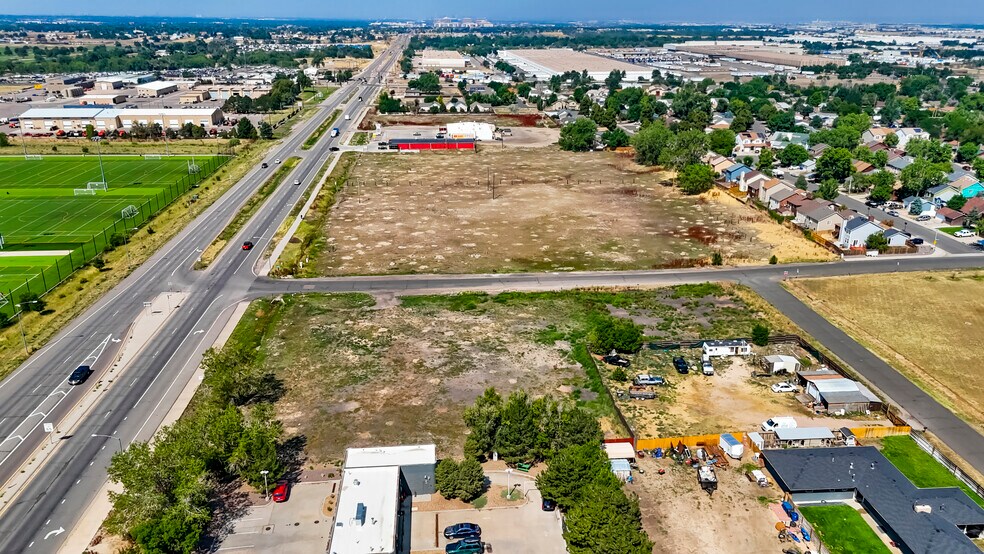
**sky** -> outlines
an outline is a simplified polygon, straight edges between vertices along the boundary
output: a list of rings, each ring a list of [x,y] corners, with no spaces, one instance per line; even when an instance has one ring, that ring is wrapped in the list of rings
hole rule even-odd
[[[329,19],[430,19],[443,16],[485,18],[501,21],[608,21],[625,20],[655,23],[794,23],[818,20],[891,23],[902,22],[937,24],[984,24],[983,0],[628,0],[612,3],[595,0],[486,0],[479,2],[472,0],[378,0],[360,1],[344,0],[136,0],[129,2],[114,0],[76,0],[72,2],[42,3],[59,15],[167,16],[308,18]],[[37,4],[20,0],[0,0],[0,13],[13,15],[26,14],[39,15]]]

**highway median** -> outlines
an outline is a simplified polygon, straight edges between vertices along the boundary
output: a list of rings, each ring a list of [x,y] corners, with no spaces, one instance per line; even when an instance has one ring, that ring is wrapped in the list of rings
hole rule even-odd
[[[304,142],[301,147],[302,150],[309,150],[314,146],[334,123],[340,114],[341,110],[336,109],[329,118],[318,127]]]

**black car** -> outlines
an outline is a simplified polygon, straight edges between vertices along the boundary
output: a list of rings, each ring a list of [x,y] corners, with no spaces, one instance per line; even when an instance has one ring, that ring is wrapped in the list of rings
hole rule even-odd
[[[607,364],[616,366],[626,368],[630,367],[631,361],[618,355],[609,355],[603,357],[602,361]]]
[[[268,164],[267,162],[263,162],[261,165],[261,168],[268,168]]]
[[[73,386],[81,384],[92,374],[91,366],[83,365],[76,368],[68,378],[68,384]]]
[[[479,525],[472,523],[459,523],[446,527],[444,531],[444,537],[447,539],[455,539],[480,538],[481,534],[481,529]]]
[[[541,505],[542,510],[550,512],[551,511],[555,511],[557,506],[556,502],[552,500],[547,499],[543,499]]]
[[[681,356],[673,357],[673,364],[676,370],[681,374],[685,374],[689,373],[689,365],[685,359]]]
[[[880,207],[883,203],[873,200],[866,200],[865,205],[872,208],[876,208]]]
[[[923,238],[915,237],[914,237],[909,241],[914,245],[921,245],[925,242]]]
[[[335,146],[332,146],[328,149],[333,152],[339,151],[339,147]]]

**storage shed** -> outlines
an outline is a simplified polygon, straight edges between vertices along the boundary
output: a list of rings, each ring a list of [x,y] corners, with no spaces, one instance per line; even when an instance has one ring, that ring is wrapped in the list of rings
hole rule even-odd
[[[611,469],[613,473],[617,477],[623,482],[628,480],[631,475],[631,467],[629,461],[622,459],[614,459],[610,461]]]
[[[816,447],[829,446],[833,443],[834,435],[830,429],[822,427],[799,427],[795,428],[775,428],[776,441],[778,448],[799,447]]]
[[[635,451],[631,443],[621,442],[616,443],[605,443],[603,446],[609,460],[613,460],[620,459],[630,461],[634,461],[635,457]]]
[[[764,357],[762,363],[764,368],[772,374],[785,373],[794,373],[799,371],[801,367],[799,360],[793,356],[783,355],[771,355]]]

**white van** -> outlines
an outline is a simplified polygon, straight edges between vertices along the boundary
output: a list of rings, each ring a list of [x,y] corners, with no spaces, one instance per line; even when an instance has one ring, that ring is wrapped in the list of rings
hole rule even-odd
[[[797,427],[797,423],[794,418],[786,416],[778,416],[771,418],[762,423],[761,428],[764,431],[774,431],[777,429],[789,429]]]

